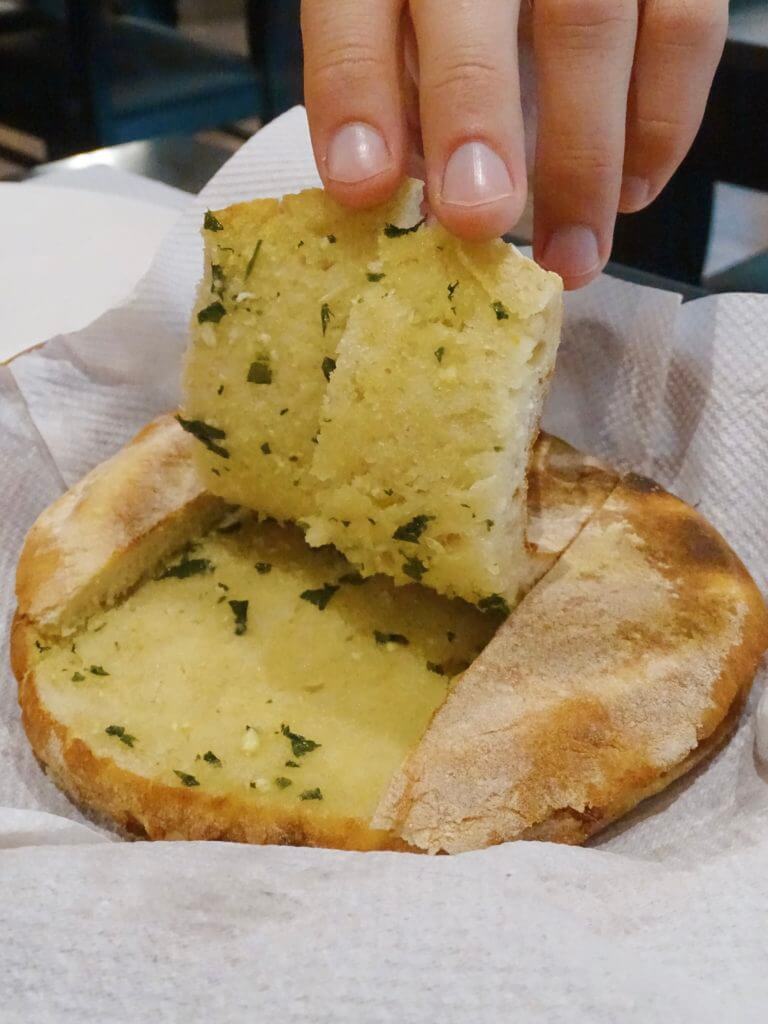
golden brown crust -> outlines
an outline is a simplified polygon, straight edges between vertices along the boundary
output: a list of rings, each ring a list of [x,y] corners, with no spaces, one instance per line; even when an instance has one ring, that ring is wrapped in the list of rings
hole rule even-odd
[[[748,690],[768,641],[768,613],[753,581],[720,536],[696,512],[649,481],[632,476],[621,483],[550,572],[526,598],[456,686],[380,804],[373,821],[423,849],[456,852],[535,835],[578,842],[665,785],[691,764],[698,747],[707,747]],[[581,814],[590,825],[574,829],[573,819]]]
[[[182,430],[172,416],[161,417],[143,429],[125,448],[99,466],[45,510],[29,531],[17,570],[16,591],[19,610],[44,630],[71,630],[80,619],[134,585],[157,560],[156,554],[173,546],[175,536],[194,519],[202,529],[225,511],[226,505],[206,492],[198,477],[190,454],[195,441]]]

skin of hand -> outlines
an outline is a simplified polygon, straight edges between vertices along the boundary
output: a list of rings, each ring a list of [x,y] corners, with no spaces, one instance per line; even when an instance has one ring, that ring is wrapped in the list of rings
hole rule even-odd
[[[526,146],[535,151],[534,255],[542,265],[561,274],[570,290],[585,285],[598,274],[609,258],[617,211],[634,212],[646,207],[660,192],[689,149],[698,130],[727,32],[729,0],[302,0],[302,22],[305,56],[305,95],[315,157],[325,187],[339,202],[358,209],[386,201],[407,172],[425,178],[431,211],[448,230],[466,239],[489,239],[514,228],[527,198]],[[525,138],[523,107],[537,109],[535,138]],[[521,91],[521,67],[531,67],[536,99]]]

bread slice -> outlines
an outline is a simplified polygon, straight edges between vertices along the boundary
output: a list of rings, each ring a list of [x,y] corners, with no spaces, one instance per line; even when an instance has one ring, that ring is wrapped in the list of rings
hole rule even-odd
[[[647,479],[631,476],[621,482],[552,569],[528,595],[449,694],[420,743],[393,780],[374,817],[374,826],[387,828],[419,848],[456,853],[516,838],[550,838],[579,843],[652,793],[657,792],[727,738],[768,643],[768,614],[762,597],[737,557],[698,513]]]
[[[646,483],[618,480],[609,470],[554,439],[542,438],[534,455],[530,494],[537,545],[528,571],[533,590],[497,633],[500,618],[415,584],[402,588],[380,575],[364,582],[337,551],[308,548],[299,531],[228,507],[195,488],[191,450],[196,443],[166,416],[52,506],[31,532],[19,565],[18,610],[11,640],[24,725],[33,749],[54,780],[78,803],[134,834],[167,839],[220,839],[361,849],[464,850],[520,836],[576,842],[692,765],[726,737],[768,637],[765,608],[749,577],[721,539],[691,510]],[[142,519],[134,492],[158,503],[154,515]],[[53,580],[62,608],[45,597]]]
[[[205,234],[208,271],[200,292],[186,372],[185,426],[201,441],[197,458],[209,489],[228,500],[304,526],[310,546],[336,545],[365,576],[384,572],[402,585],[421,580],[442,593],[500,607],[519,599],[528,565],[525,546],[526,474],[547,381],[552,371],[560,332],[562,282],[501,241],[479,245],[460,242],[441,229],[417,222],[402,229],[404,211],[413,209],[416,184],[410,182],[391,205],[361,215],[345,213],[320,191],[241,205],[209,215]]]

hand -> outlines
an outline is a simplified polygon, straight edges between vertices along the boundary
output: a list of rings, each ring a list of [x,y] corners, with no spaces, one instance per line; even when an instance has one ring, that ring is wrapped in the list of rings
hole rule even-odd
[[[521,0],[372,0],[303,0],[302,14],[305,54],[305,94],[316,160],[326,188],[343,204],[363,208],[386,200],[415,163],[422,140],[428,196],[432,211],[449,231],[467,239],[491,238],[513,228],[524,208],[527,189],[518,41]],[[568,288],[578,288],[594,278],[609,258],[616,213],[641,210],[660,192],[690,147],[698,129],[727,31],[728,0],[523,0],[523,28],[531,27],[538,98],[538,130],[535,151],[534,255],[545,266],[562,274]]]

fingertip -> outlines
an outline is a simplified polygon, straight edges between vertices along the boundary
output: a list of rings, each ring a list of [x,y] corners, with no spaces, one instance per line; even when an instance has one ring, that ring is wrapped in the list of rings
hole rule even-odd
[[[325,188],[337,201],[350,208],[364,208],[383,203],[392,196],[403,178],[402,158],[387,141],[383,133],[372,125],[361,122],[354,122],[340,126],[331,136],[319,164]]]
[[[588,284],[598,276],[607,262],[607,256],[603,253],[595,231],[587,225],[565,225],[556,228],[534,245],[535,258],[544,268],[558,274],[563,280],[566,290],[576,290]]]
[[[649,205],[655,194],[648,179],[640,176],[630,175],[625,175],[622,182],[619,206],[619,212],[629,214],[641,211]]]

